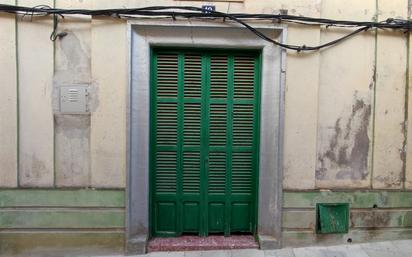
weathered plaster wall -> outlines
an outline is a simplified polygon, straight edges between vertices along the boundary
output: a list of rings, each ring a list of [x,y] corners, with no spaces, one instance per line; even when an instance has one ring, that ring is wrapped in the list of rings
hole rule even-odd
[[[0,77],[2,78],[0,100],[0,155],[0,187],[13,187],[17,186],[18,149],[18,125],[17,104],[17,78],[16,55],[16,41],[15,18],[11,15],[2,15],[0,18],[1,29],[0,38]],[[14,4],[14,1],[5,1],[5,3]]]
[[[389,192],[383,191],[362,191],[336,192],[325,191],[321,192],[287,192],[284,194],[283,211],[283,230],[282,234],[283,246],[321,245],[340,244],[345,244],[349,241],[354,243],[390,240],[410,239],[412,236],[412,192],[407,192],[393,191]],[[320,202],[325,203],[346,202],[350,204],[351,208],[349,219],[349,232],[338,234],[315,234],[316,218],[315,205]]]
[[[284,184],[291,188],[312,189],[315,185],[314,171],[316,166],[317,127],[318,117],[319,69],[320,53],[304,53],[288,52],[286,60],[285,117],[284,142]],[[318,26],[311,26],[303,30],[298,25],[292,25],[288,27],[288,43],[299,43],[304,42],[309,45],[319,45],[320,41],[320,30]],[[280,7],[290,10],[291,14],[295,15],[299,13],[304,13],[309,16],[320,17],[320,1],[307,1],[303,2],[293,1],[286,3]]]
[[[77,84],[82,85],[89,85],[90,94],[93,101],[93,93],[94,85],[92,84],[90,48],[91,36],[91,17],[71,16],[65,18],[59,25],[60,30],[65,31],[67,35],[64,40],[57,40],[55,46],[55,56],[53,86],[53,101],[55,132],[55,185],[59,187],[86,187],[90,185],[90,115],[63,115],[58,113],[59,108],[59,98],[58,94],[60,86],[65,86]],[[61,8],[91,8],[91,3],[88,1],[56,1],[56,7]]]
[[[377,38],[376,60],[375,117],[375,122],[373,170],[373,188],[392,188],[399,189],[404,187],[405,163],[407,157],[405,154],[405,145],[407,126],[406,128],[407,119],[405,106],[405,102],[407,74],[407,67],[408,45],[407,36],[401,32],[389,34],[387,33],[378,33]],[[378,4],[379,13],[377,18],[382,18],[390,16],[407,17],[408,13],[408,9],[401,6],[407,6],[408,1],[403,0],[401,5],[397,5],[389,1],[380,1]]]
[[[1,108],[2,132],[1,172],[7,175],[0,180],[3,187],[85,187],[123,188],[125,184],[126,150],[126,92],[128,71],[126,22],[110,18],[66,17],[59,23],[59,31],[68,32],[67,36],[53,43],[49,39],[52,21],[48,18],[32,18],[16,19],[2,14],[0,38],[4,41],[1,48],[4,83],[4,104]],[[288,52],[287,61],[285,106],[284,189],[303,190],[322,188],[362,188],[401,189],[411,184],[412,176],[409,171],[408,138],[408,89],[408,38],[402,33],[371,30],[334,47],[313,53]],[[232,12],[274,13],[281,9],[288,9],[291,14],[340,19],[381,20],[391,17],[408,18],[408,0],[386,1],[338,1],[333,0],[257,1],[247,0],[242,3],[215,2],[217,9]],[[84,84],[89,85],[91,114],[83,116],[66,116],[56,113],[58,87],[72,84]],[[348,30],[309,26],[289,25],[288,43],[315,45],[333,40]],[[138,7],[150,5],[152,1],[66,1],[20,0],[17,4],[31,6],[43,4],[64,8],[87,8]],[[157,5],[202,5],[195,1],[156,1]]]
[[[96,90],[96,108],[91,115],[91,186],[96,187],[125,187],[126,165],[126,108],[128,72],[127,30],[124,22],[108,19],[92,19],[92,43],[91,47],[92,65],[92,77]]]
[[[51,21],[48,17],[42,17],[36,22],[30,22],[30,19],[17,19],[17,37],[16,41],[17,53],[18,82],[17,85],[19,93],[18,97],[19,107],[19,128],[18,132],[19,142],[19,170],[18,168],[19,185],[25,187],[50,187],[54,185],[54,126],[51,99],[53,72],[53,45],[49,41]],[[53,5],[53,1],[49,0],[45,1],[39,0],[23,0],[18,2],[22,5],[35,6],[41,4]]]
[[[92,188],[124,188],[126,177],[126,108],[128,72],[128,45],[126,21],[112,18],[67,16],[59,24],[59,31],[67,31],[67,36],[53,43],[48,39],[53,28],[49,17],[27,17],[16,19],[11,15],[0,14],[0,89],[0,188],[18,188],[16,192],[28,190],[20,188]],[[283,186],[286,191],[284,226],[286,232],[284,241],[293,243],[296,238],[304,238],[297,243],[326,242],[315,238],[310,226],[313,216],[313,205],[288,205],[288,201],[312,194],[321,194],[318,189],[361,190],[378,190],[382,197],[411,198],[408,193],[398,195],[386,190],[412,190],[412,122],[409,60],[411,43],[410,35],[399,32],[371,30],[333,47],[312,53],[287,52],[286,71]],[[227,12],[275,13],[280,9],[287,9],[290,14],[339,19],[384,20],[389,17],[406,18],[410,16],[407,0],[350,0],[346,1],[332,0],[245,0],[241,2],[215,2],[217,10]],[[73,0],[0,0],[0,3],[33,6],[44,4],[64,8],[93,8],[138,7],[154,5],[203,5],[200,1],[150,0]],[[56,112],[58,87],[72,84],[87,84],[90,92],[90,115],[62,115]],[[386,236],[395,235],[400,228],[411,227],[409,211],[392,211],[386,216],[386,210],[377,210],[375,216],[364,217],[369,210],[362,210],[353,214],[353,233],[366,240],[364,227],[375,227],[382,214],[388,229]],[[289,24],[288,29],[288,42],[294,44],[317,45],[334,39],[349,31],[345,29],[327,28]],[[290,217],[306,217],[301,224],[290,224]],[[60,221],[51,220],[36,228],[47,228]],[[411,202],[406,205],[391,205],[394,209],[411,207]],[[375,238],[383,238],[378,227]],[[355,203],[360,194],[351,193]],[[306,229],[307,234],[298,234],[301,229]],[[72,235],[67,235],[69,241],[74,242]],[[324,201],[325,198],[318,197],[315,201]],[[303,208],[298,214],[294,208]],[[369,223],[360,222],[372,218]],[[402,218],[405,222],[395,223]]]
[[[332,188],[336,187],[345,188],[353,187],[357,188],[370,187],[370,171],[371,141],[372,129],[371,114],[373,94],[374,46],[374,37],[373,32],[368,32],[330,49],[320,52],[318,119],[317,163],[315,172],[316,188]],[[345,8],[350,3],[339,1],[322,1],[322,17],[333,17],[340,19],[371,20],[374,14],[375,0],[350,2],[351,8]],[[349,32],[345,29],[331,30],[327,28],[321,30],[321,42],[324,43],[335,39]]]

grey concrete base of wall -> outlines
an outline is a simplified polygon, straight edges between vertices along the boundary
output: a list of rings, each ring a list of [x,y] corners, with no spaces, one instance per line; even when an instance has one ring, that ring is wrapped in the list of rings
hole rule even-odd
[[[150,228],[149,219],[150,208],[149,203],[149,170],[150,144],[149,139],[150,125],[150,54],[151,48],[156,46],[234,49],[256,49],[261,51],[262,55],[260,143],[259,156],[258,222],[257,227],[262,249],[280,248],[281,234],[282,200],[282,152],[285,69],[285,51],[273,44],[261,39],[246,29],[236,24],[228,22],[204,21],[168,21],[152,20],[135,20],[129,22],[130,75],[128,93],[127,148],[128,165],[127,176],[126,235],[126,249],[129,254],[140,253],[145,249],[144,244],[149,235]],[[286,28],[278,24],[268,23],[257,23],[253,25],[267,36],[282,43],[286,41]]]
[[[277,238],[270,236],[262,235],[258,235],[258,240],[260,249],[264,250],[277,249],[281,247],[280,240],[277,239]]]
[[[138,236],[131,238],[127,240],[126,245],[125,253],[126,255],[145,254],[147,250],[146,245],[147,247],[147,241],[148,239],[146,235],[141,235],[143,236]]]

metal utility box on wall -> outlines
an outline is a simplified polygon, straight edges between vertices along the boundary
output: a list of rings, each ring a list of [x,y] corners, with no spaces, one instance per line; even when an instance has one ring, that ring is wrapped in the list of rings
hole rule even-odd
[[[88,90],[86,85],[76,85],[74,86],[64,86],[60,88],[60,105],[59,103],[60,112],[64,114],[87,114],[88,112],[87,102],[88,94]]]
[[[349,215],[349,203],[317,203],[316,208],[316,231],[318,234],[337,233],[348,233]]]

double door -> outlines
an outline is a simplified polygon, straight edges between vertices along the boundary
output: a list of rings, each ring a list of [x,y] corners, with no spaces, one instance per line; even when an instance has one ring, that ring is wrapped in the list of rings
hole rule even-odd
[[[251,51],[241,52],[229,50],[179,50],[153,49],[151,68],[151,108],[150,165],[151,211],[150,218],[152,236],[176,236],[186,233],[196,234],[202,236],[218,233],[229,235],[236,232],[247,233],[254,233],[256,229],[259,113],[260,53]]]

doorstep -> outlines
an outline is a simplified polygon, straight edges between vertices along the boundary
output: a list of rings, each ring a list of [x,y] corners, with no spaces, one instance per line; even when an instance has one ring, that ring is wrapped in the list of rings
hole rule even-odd
[[[234,235],[226,237],[222,236],[213,235],[208,237],[190,236],[183,236],[171,238],[160,238],[160,237],[151,239],[148,243],[148,252],[161,251],[187,251],[214,250],[237,249],[255,249],[260,248],[253,235]]]

